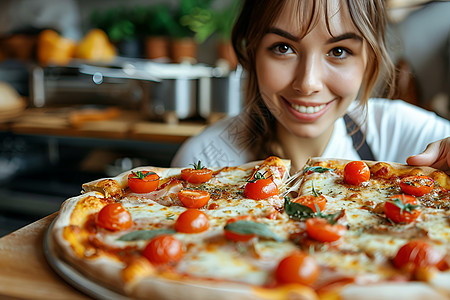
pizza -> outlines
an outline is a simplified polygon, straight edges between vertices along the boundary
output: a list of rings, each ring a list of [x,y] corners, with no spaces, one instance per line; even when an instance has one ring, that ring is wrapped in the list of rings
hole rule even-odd
[[[55,246],[52,255],[67,263],[89,280],[121,295],[134,299],[392,299],[400,297],[411,299],[448,299],[450,295],[450,180],[446,173],[426,167],[412,167],[389,162],[351,161],[339,159],[311,158],[301,171],[290,175],[290,161],[273,156],[264,160],[233,167],[209,168],[199,161],[186,168],[139,167],[112,178],[104,178],[83,184],[81,194],[66,200],[48,231]]]

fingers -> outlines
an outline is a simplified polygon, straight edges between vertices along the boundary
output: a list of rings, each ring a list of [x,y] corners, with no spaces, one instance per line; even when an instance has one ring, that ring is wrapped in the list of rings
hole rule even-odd
[[[449,169],[450,161],[450,138],[445,138],[445,139],[434,142],[428,145],[426,149],[423,153],[416,155],[407,158],[407,164],[415,166],[428,166],[450,173],[450,167]]]
[[[406,161],[408,165],[418,166],[421,165],[430,166],[435,163],[436,159],[438,158],[439,152],[439,142],[435,142],[428,145],[425,151],[420,154],[408,157]]]

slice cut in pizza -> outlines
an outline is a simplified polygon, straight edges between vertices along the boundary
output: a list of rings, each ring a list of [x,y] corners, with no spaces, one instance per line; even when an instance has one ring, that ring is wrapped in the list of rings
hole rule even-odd
[[[140,167],[111,178],[98,179],[83,185],[83,193],[64,202],[57,218],[49,230],[55,245],[52,255],[68,263],[89,280],[127,297],[139,299],[179,299],[187,297],[195,299],[296,299],[369,299],[393,299],[400,293],[411,299],[447,299],[450,295],[450,242],[449,177],[443,172],[429,168],[417,168],[392,163],[351,161],[317,158],[311,159],[300,172],[290,175],[290,162],[276,157],[235,167],[213,169],[196,162],[189,168]]]

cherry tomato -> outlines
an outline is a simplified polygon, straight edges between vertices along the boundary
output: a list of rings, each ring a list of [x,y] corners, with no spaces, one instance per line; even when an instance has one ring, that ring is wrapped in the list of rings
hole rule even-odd
[[[200,190],[182,190],[178,193],[178,197],[185,207],[190,208],[200,208],[206,205],[208,202],[210,198],[210,193],[206,191]]]
[[[276,269],[275,273],[277,280],[281,283],[285,284],[294,283],[299,284],[310,285],[315,282],[319,275],[319,268],[314,258],[305,254],[301,252],[294,252],[280,261]]]
[[[119,203],[112,203],[106,205],[100,210],[95,219],[95,222],[97,226],[105,228],[113,231],[117,231],[130,228],[132,225],[132,218],[130,212],[124,209],[124,207]]]
[[[318,206],[320,211],[323,211],[326,205],[327,200],[326,199],[323,195],[316,196],[312,195],[305,195],[292,199],[291,202],[293,202],[298,203],[309,207],[315,212],[317,212],[316,205]]]
[[[393,262],[396,267],[400,269],[405,269],[409,271],[414,271],[418,269],[416,268],[437,266],[444,260],[444,256],[427,243],[423,241],[417,240],[413,240],[400,247],[395,257],[393,258]]]
[[[171,235],[159,235],[151,240],[143,250],[142,255],[148,259],[151,263],[156,264],[165,264],[178,262],[182,258],[183,254],[183,247],[182,243]]]
[[[402,190],[404,193],[419,197],[423,195],[428,194],[434,187],[434,180],[427,176],[410,176],[403,178],[400,182],[400,186]]]
[[[246,198],[257,200],[266,199],[272,196],[278,195],[278,188],[271,178],[262,178],[260,179],[255,179],[250,181],[245,185],[244,194]]]
[[[396,223],[411,223],[417,219],[421,212],[417,207],[417,199],[413,196],[409,195],[405,195],[394,195],[390,197],[390,201],[385,202],[384,210],[386,217]]]
[[[366,163],[361,161],[354,161],[347,163],[345,167],[344,168],[344,181],[349,184],[354,185],[359,185],[364,182],[368,181],[370,178],[370,170]]]
[[[193,168],[189,168],[187,169],[182,169],[181,171],[181,175],[182,179],[190,183],[197,184],[204,183],[210,180],[212,176],[212,170],[210,169],[205,168],[197,169]]]
[[[209,228],[209,220],[207,215],[203,212],[199,210],[195,209],[188,209],[180,214],[178,218],[175,223],[175,229],[177,232],[188,233],[199,233],[204,231]]]
[[[247,242],[256,236],[255,234],[243,234],[224,229],[224,236],[229,240],[237,242]],[[247,216],[243,215],[245,216],[240,216],[233,218],[229,219],[226,224],[227,224],[242,220],[251,220],[250,216]]]
[[[151,171],[136,171],[138,172],[133,172],[128,175],[128,185],[131,191],[135,193],[148,193],[153,191],[157,189],[159,184],[159,176],[155,173]]]
[[[344,235],[347,229],[344,225],[338,224],[333,225],[329,223],[323,218],[311,218],[306,221],[306,229],[308,236],[318,241],[323,242],[334,242],[340,239]]]

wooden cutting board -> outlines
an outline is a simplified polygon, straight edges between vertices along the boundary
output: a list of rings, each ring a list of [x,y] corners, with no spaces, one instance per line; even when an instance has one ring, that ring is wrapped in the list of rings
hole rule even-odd
[[[43,252],[43,242],[45,231],[55,217],[56,213],[20,229],[10,234],[0,238],[0,299],[37,299],[58,300],[62,299],[69,300],[74,300],[91,299],[75,289],[62,280],[48,265]]]

